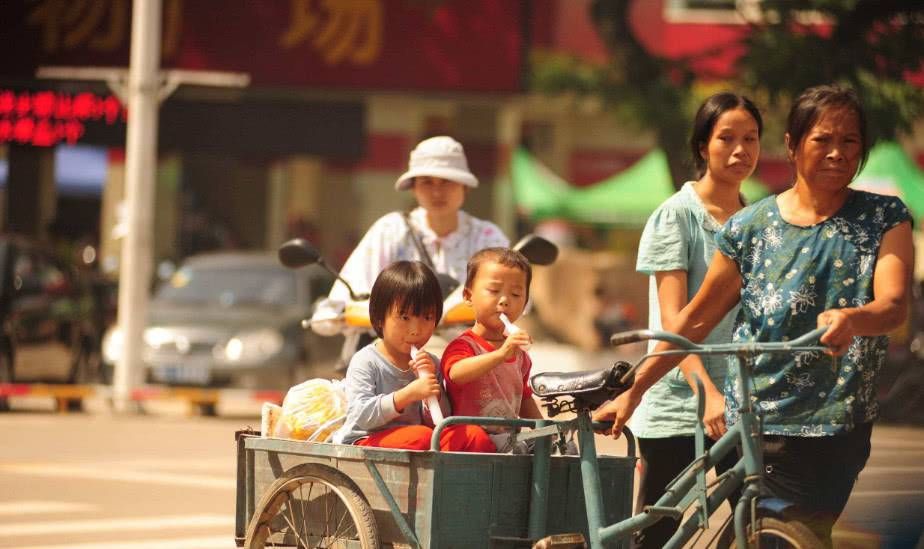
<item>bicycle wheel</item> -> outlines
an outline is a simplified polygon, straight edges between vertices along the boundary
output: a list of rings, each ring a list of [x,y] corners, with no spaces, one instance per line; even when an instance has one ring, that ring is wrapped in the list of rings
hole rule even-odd
[[[321,549],[347,548],[378,549],[379,545],[377,528],[371,507],[353,482],[338,470],[321,464],[305,464],[295,468],[274,482],[262,497],[248,526],[245,544],[249,549],[262,549],[268,547],[292,547],[300,549],[316,548]]]
[[[824,547],[810,529],[801,522],[792,520],[784,520],[768,517],[756,520],[756,529],[750,523],[747,528],[748,534],[748,547],[759,547],[763,549],[820,549]],[[720,538],[717,546],[723,549],[735,548],[737,542],[734,530],[734,524],[732,520],[727,525]]]

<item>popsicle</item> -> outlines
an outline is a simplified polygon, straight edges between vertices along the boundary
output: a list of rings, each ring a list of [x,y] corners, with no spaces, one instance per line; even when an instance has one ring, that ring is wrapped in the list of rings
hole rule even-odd
[[[431,418],[436,426],[437,425],[444,420],[440,406],[438,397],[434,396],[430,396],[424,401],[430,413]],[[411,348],[411,356],[414,360],[420,351],[417,347],[412,345]],[[418,378],[422,373],[418,371]]]
[[[521,330],[520,328],[511,322],[508,318],[505,313],[500,313],[499,317],[505,326],[504,335],[509,336]],[[522,348],[524,352],[529,350],[530,345],[527,345]]]

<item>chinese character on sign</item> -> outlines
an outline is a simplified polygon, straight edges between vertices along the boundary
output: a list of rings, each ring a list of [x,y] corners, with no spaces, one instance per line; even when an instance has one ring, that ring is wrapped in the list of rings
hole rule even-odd
[[[41,33],[43,50],[48,53],[55,53],[61,50],[75,50],[83,48],[98,52],[112,52],[128,46],[129,32],[129,8],[131,0],[33,0],[34,8],[30,11],[27,21],[30,26],[38,27]],[[164,5],[164,22],[163,53],[165,57],[175,54],[180,39],[183,0],[165,0]]]
[[[346,62],[358,65],[369,65],[377,60],[381,52],[383,37],[383,8],[380,0],[318,0],[315,4],[308,0],[290,0],[290,26],[279,39],[279,44],[288,49],[296,47],[306,42],[317,52],[328,65],[335,65]]]
[[[42,43],[46,52],[55,53],[61,47],[69,50],[84,46],[96,51],[113,51],[122,45],[127,35],[128,19],[128,0],[95,0],[91,1],[55,0],[40,0],[30,13],[27,20],[30,25],[40,27],[42,34]]]

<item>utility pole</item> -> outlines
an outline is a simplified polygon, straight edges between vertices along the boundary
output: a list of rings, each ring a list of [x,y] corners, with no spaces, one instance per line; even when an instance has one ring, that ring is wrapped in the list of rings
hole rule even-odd
[[[153,211],[157,149],[159,76],[161,34],[161,0],[135,0],[133,4],[128,82],[128,114],[126,144],[126,187],[125,191],[127,231],[122,243],[119,273],[118,312],[117,321],[123,340],[123,351],[117,362],[113,378],[113,405],[118,412],[128,411],[131,405],[131,389],[139,382],[143,333],[148,311],[148,295],[153,263]]]
[[[126,219],[127,231],[122,243],[119,268],[118,329],[122,339],[122,352],[117,360],[113,380],[113,405],[117,412],[133,411],[132,390],[141,382],[143,337],[147,316],[153,261],[153,214],[158,135],[158,105],[180,85],[184,83],[211,86],[246,87],[249,83],[249,74],[206,71],[160,70],[162,0],[134,0],[132,11],[130,62],[126,87],[124,69],[91,67],[47,67],[38,69],[38,77],[45,78],[104,80],[128,108],[126,147]]]

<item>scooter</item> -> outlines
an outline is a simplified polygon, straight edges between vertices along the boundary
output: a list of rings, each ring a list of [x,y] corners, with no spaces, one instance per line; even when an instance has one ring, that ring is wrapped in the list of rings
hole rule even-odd
[[[331,273],[347,287],[351,300],[346,306],[340,320],[344,326],[341,331],[346,338],[341,355],[343,370],[363,340],[367,340],[374,336],[368,310],[368,293],[356,293],[348,282],[326,263],[316,248],[309,242],[301,238],[296,238],[283,243],[278,250],[278,256],[281,263],[288,268],[299,268],[312,264],[317,264]],[[463,285],[446,273],[437,273],[444,299],[443,313],[433,337],[426,346],[426,350],[440,354],[446,345],[474,323],[474,312],[463,298]],[[527,234],[511,247],[519,251],[534,265],[550,265],[557,259],[558,249],[555,244],[538,235]],[[304,328],[312,327],[313,323],[309,318],[303,321]]]

